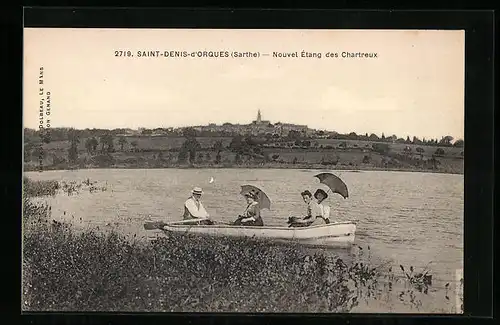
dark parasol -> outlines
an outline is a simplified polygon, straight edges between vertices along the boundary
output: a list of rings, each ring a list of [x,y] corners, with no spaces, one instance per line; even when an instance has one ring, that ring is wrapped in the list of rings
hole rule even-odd
[[[345,200],[348,196],[348,189],[345,183],[337,176],[331,173],[321,173],[316,175],[313,177],[317,177],[320,181],[320,183],[324,184],[329,187],[329,188],[332,192],[333,193],[337,193],[341,195]]]
[[[259,188],[253,185],[242,185],[241,188],[241,192],[240,194],[244,195],[248,193],[252,193],[256,195],[257,196],[257,200],[261,209],[268,209],[270,210],[271,205],[271,201],[267,194]]]

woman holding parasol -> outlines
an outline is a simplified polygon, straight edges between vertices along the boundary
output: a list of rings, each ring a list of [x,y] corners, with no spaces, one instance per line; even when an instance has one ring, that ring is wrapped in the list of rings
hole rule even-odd
[[[323,201],[328,198],[328,194],[325,191],[321,189],[317,189],[314,195],[314,197],[317,201],[317,205],[319,209],[318,217],[322,218],[326,224],[330,224],[329,216],[330,218],[330,206]]]
[[[320,180],[320,183],[325,185],[329,188],[328,192],[336,193],[340,195],[345,199],[349,197],[347,185],[337,176],[331,173],[321,173],[314,176]],[[321,215],[324,220],[329,224],[330,210],[330,206],[323,202],[328,198],[328,194],[322,189],[318,189],[314,195],[321,210]]]
[[[244,195],[247,202],[247,207],[242,215],[238,216],[238,219],[233,223],[234,225],[251,226],[264,226],[261,214],[262,209],[271,209],[271,200],[264,191],[260,188],[254,185],[246,185],[242,185],[240,194]]]
[[[290,217],[288,221],[290,227],[301,227],[314,225],[323,220],[326,224],[330,224],[330,206],[324,202],[328,197],[328,193],[321,189],[317,189],[314,195],[315,201],[312,200],[311,193],[308,191],[303,191],[302,196],[304,201],[308,206],[308,211],[307,216],[301,219],[294,217]],[[329,188],[328,192],[337,193],[346,199],[348,196],[348,190],[346,184],[337,176],[331,173],[321,173],[314,176],[319,179],[321,184],[325,184]]]

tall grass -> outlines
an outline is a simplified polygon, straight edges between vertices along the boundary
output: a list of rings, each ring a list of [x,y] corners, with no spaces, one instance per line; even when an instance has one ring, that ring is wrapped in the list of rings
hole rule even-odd
[[[321,254],[307,255],[296,246],[288,247],[271,246],[264,242],[249,240],[226,240],[184,236],[174,236],[149,244],[141,242],[131,242],[115,232],[104,234],[90,231],[77,234],[63,224],[49,224],[46,228],[26,233],[24,240],[24,271],[29,280],[24,287],[24,308],[29,310],[96,311],[235,311],[258,312],[301,312],[348,311],[358,303],[359,287],[366,289],[368,283],[376,284],[376,271],[365,266],[348,266],[340,259],[330,260]]]
[[[267,242],[249,239],[212,238],[178,234],[159,239],[151,243],[130,239],[116,232],[103,233],[91,230],[76,232],[68,225],[50,220],[52,210],[45,204],[33,203],[28,195],[24,200],[23,264],[23,294],[22,309],[30,311],[111,311],[241,312],[349,312],[363,300],[372,299],[381,299],[388,290],[386,284],[380,284],[387,276],[382,269],[360,260],[350,263],[323,253],[312,253],[297,245],[271,245]],[[411,280],[427,293],[428,278],[418,275],[407,275]],[[413,304],[418,307],[414,290],[409,292]]]
[[[46,181],[33,181],[25,176],[23,179],[23,191],[24,195],[28,197],[45,196],[55,195],[60,187],[59,182],[50,180]]]

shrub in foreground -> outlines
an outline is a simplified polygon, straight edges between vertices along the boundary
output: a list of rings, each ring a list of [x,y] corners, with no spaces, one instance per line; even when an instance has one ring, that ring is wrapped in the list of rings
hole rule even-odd
[[[46,181],[33,181],[27,177],[23,177],[23,192],[26,196],[30,197],[39,196],[47,196],[56,194],[59,187],[59,182],[50,180]]]
[[[235,311],[258,312],[297,312],[348,311],[358,303],[359,288],[376,283],[376,270],[362,265],[347,266],[341,259],[331,259],[321,254],[311,255],[301,251],[299,247],[272,246],[264,242],[249,240],[231,240],[184,236],[175,236],[152,243],[132,242],[116,233],[104,234],[90,231],[77,234],[62,224],[50,226],[47,231],[35,231],[24,234],[24,272],[26,279],[23,291],[25,309],[32,310],[93,311]]]

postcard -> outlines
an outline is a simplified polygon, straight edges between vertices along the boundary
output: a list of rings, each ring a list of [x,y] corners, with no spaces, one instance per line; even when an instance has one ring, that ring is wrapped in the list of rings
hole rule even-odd
[[[23,109],[24,133],[22,311],[30,311],[333,313],[463,313],[464,207],[464,107],[465,31],[458,30],[98,29],[90,28],[24,28]]]

